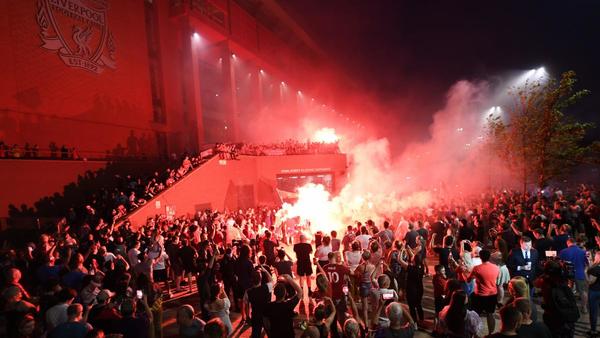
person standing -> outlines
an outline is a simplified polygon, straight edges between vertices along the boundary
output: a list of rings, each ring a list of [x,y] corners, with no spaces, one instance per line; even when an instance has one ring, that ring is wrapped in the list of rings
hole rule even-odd
[[[222,321],[226,328],[227,332],[227,337],[233,333],[233,328],[229,314],[230,312],[231,303],[227,296],[221,283],[217,284],[210,285],[210,297],[209,301],[204,306],[211,318],[218,318]]]
[[[398,302],[393,302],[386,306],[385,312],[390,323],[388,327],[379,327],[375,334],[375,338],[398,337],[413,337],[415,332],[415,324],[405,305]]]
[[[177,256],[180,260],[181,265],[184,269],[183,276],[186,276],[189,290],[189,294],[193,292],[192,287],[192,277],[196,270],[196,258],[198,257],[198,253],[194,247],[191,244],[189,239],[185,238],[183,241],[183,246],[180,247]],[[180,279],[178,284],[178,282],[176,279],[176,291],[182,291],[180,288]]]
[[[347,286],[351,275],[350,269],[347,266],[340,264],[340,252],[331,252],[329,255],[329,264],[327,264],[322,268],[330,284],[331,294],[331,298],[336,310],[337,315],[337,319],[341,326],[343,325],[347,308],[346,298],[347,290],[344,294],[344,286]],[[337,325],[331,330],[337,335]]]
[[[410,222],[408,226],[408,231],[405,236],[404,240],[407,246],[408,246],[412,249],[416,248],[416,247],[418,243],[418,239],[419,233],[415,230],[413,222]]]
[[[532,232],[535,238],[534,247],[538,252],[540,261],[544,261],[546,258],[546,252],[552,250],[553,240],[545,237],[543,228],[537,228]]]
[[[519,276],[525,277],[528,282],[530,287],[530,292],[533,293],[532,283],[536,276],[536,272],[539,259],[538,252],[532,246],[532,242],[530,238],[524,235],[520,240],[520,247],[513,249],[509,255],[507,262],[507,266],[512,277]]]
[[[376,268],[377,267],[370,262],[371,255],[370,251],[363,251],[362,256],[362,261],[359,266],[355,269],[354,273],[355,277],[359,284],[359,294],[361,298],[362,304],[368,304],[368,298],[371,293],[373,286],[373,278]],[[369,323],[368,310],[367,306],[362,306],[362,314],[365,321],[367,327],[369,327]]]
[[[332,251],[331,240],[329,236],[324,236],[322,239],[321,245],[316,248],[315,252],[315,256],[317,259],[320,266],[322,267],[328,263],[329,259],[328,260],[328,256]]]
[[[422,299],[424,290],[423,287],[423,280],[424,270],[422,264],[423,264],[420,253],[422,246],[420,245],[412,249],[410,247],[407,242],[405,249],[408,253],[408,262],[403,260],[401,253],[399,257],[400,263],[405,270],[406,268],[406,297],[410,312],[411,315],[417,323],[422,324],[424,318],[424,314],[422,306]]]
[[[351,250],[344,252],[344,259],[350,270],[353,273],[360,263],[362,258],[362,253],[361,249],[360,244],[358,241],[354,241],[351,245]]]
[[[356,240],[361,244],[361,248],[364,252],[364,250],[368,250],[371,237],[371,235],[369,235],[368,230],[366,226],[361,226],[360,231],[360,235],[356,237]]]
[[[273,287],[270,275],[264,268],[260,267],[261,271],[255,271],[253,273],[252,278],[253,286],[246,291],[244,298],[244,303],[250,306],[250,320],[252,329],[251,338],[259,338],[262,332],[263,326],[264,313],[267,305],[271,299],[271,291]],[[261,272],[267,275],[267,283],[262,283],[262,279]]]
[[[276,246],[277,247],[278,243],[272,240],[271,241],[272,236],[271,232],[267,230],[266,230],[264,235],[265,237],[262,244],[263,244],[263,252],[266,257],[267,261],[267,264],[271,266],[274,264],[276,256],[275,251]]]
[[[591,331],[589,332],[592,337],[597,335],[596,327],[597,325],[598,311],[600,304],[600,250],[595,254],[593,262],[586,270],[586,279],[589,284],[588,303],[589,312],[589,316]]]
[[[235,264],[234,269],[234,273],[236,277],[237,283],[234,294],[236,305],[243,309],[242,304],[243,298],[245,291],[252,286],[251,278],[252,274],[255,270],[252,262],[250,257],[251,253],[251,248],[245,244],[240,247],[239,252],[239,256]],[[248,319],[246,311],[242,311],[242,317],[245,321]]]
[[[387,261],[391,275],[394,279],[400,299],[404,299],[406,286],[406,269],[402,267],[402,265],[400,262],[400,255],[405,253],[404,247],[404,243],[400,240],[396,240],[393,245],[393,250],[388,254]]]
[[[479,316],[473,311],[467,309],[468,298],[464,290],[456,290],[451,294],[449,304],[444,307],[440,312],[439,317],[439,326],[438,330],[442,336],[451,337],[459,337],[470,338],[477,337],[479,332],[483,329],[483,324]]]
[[[51,330],[48,334],[48,338],[60,338],[64,337],[83,338],[87,335],[88,332],[92,330],[92,326],[88,323],[86,321],[87,314],[84,315],[83,305],[79,304],[71,304],[67,309],[68,320],[64,323],[60,324]]]
[[[490,335],[486,336],[486,338],[511,338],[528,337],[517,334],[521,324],[522,316],[520,312],[511,304],[505,306],[500,310],[501,326],[501,331]]]
[[[337,231],[333,230],[330,232],[331,238],[331,243],[332,251],[336,251],[335,252],[339,251],[341,247],[341,243],[340,239],[337,238]]]
[[[50,330],[59,325],[60,324],[67,322],[68,319],[67,310],[77,296],[77,292],[75,290],[68,288],[64,288],[58,292],[58,303],[47,310],[45,314],[46,324],[47,329]]]
[[[277,259],[274,264],[273,266],[276,270],[278,277],[279,275],[288,274],[292,276],[293,276],[292,270],[293,264],[294,262],[290,260],[286,260],[286,257],[290,258],[289,257],[289,256],[284,249],[279,249],[277,252]]]
[[[491,255],[490,251],[483,249],[479,254],[482,261],[482,264],[475,266],[472,270],[468,280],[475,280],[475,290],[471,298],[472,302],[473,310],[479,314],[480,316],[485,315],[487,319],[489,334],[492,334],[495,330],[495,321],[494,314],[497,302],[497,281],[499,274],[499,267],[489,261]]]
[[[389,221],[385,220],[383,224],[383,230],[378,233],[377,236],[379,239],[380,243],[382,246],[387,242],[393,242],[394,238],[394,236],[393,232],[389,229],[390,225]]]
[[[159,283],[164,282],[166,290],[168,297],[171,297],[170,285],[169,284],[168,277],[169,257],[162,246],[158,243],[155,243],[152,248],[148,254],[149,259],[152,261],[152,267],[153,281]]]
[[[301,234],[299,238],[299,243],[294,244],[293,249],[296,255],[297,269],[297,274],[299,278],[300,286],[303,288],[305,284],[307,289],[309,292],[311,288],[311,276],[313,273],[311,260],[310,256],[313,251],[312,246],[306,242],[306,235]],[[297,296],[301,299],[305,296],[303,291]],[[307,303],[304,308],[306,312]],[[302,305],[301,308],[302,311]]]
[[[551,224],[557,233],[557,235],[552,239],[554,240],[553,247],[555,250],[559,252],[566,248],[567,248],[567,241],[569,237],[570,239],[571,228],[569,224],[563,224],[559,226],[555,224]]]
[[[435,313],[434,322],[434,330],[438,329],[439,313],[443,309],[445,300],[444,297],[444,292],[448,278],[446,277],[445,268],[441,265],[437,264],[434,268],[435,273],[432,279],[434,299],[434,309]]]
[[[277,283],[274,288],[275,301],[270,302],[266,305],[264,313],[265,321],[264,322],[268,337],[294,337],[295,333],[294,332],[293,319],[295,315],[294,310],[300,299],[299,297],[302,291],[299,285],[295,282],[291,276],[287,275],[282,275],[283,280]],[[287,285],[289,285],[293,288],[294,293],[287,297]]]
[[[139,241],[135,241],[135,242],[132,248],[127,252],[127,256],[129,261],[130,266],[133,268],[140,262],[138,257],[141,252],[140,249],[141,244]]]
[[[561,264],[554,260],[549,260],[544,265],[544,272],[542,276],[535,281],[535,286],[541,289],[542,299],[542,306],[544,310],[543,317],[543,321],[550,329],[554,338],[573,338],[575,330],[575,323],[579,320],[580,316],[579,309],[576,300],[565,276]]]
[[[116,333],[122,334],[123,338],[132,338],[136,337],[145,338],[153,337],[153,322],[154,320],[151,308],[149,307],[146,294],[139,300],[127,298],[123,301],[120,309],[122,317],[116,324]],[[144,310],[145,316],[138,316],[136,311],[137,307],[137,301],[143,306]]]
[[[552,334],[548,328],[544,323],[532,320],[531,317],[531,312],[532,310],[530,300],[526,298],[518,298],[513,301],[512,305],[521,313],[522,317],[521,325],[517,332],[520,336],[524,337],[533,338],[552,338]]]
[[[459,260],[459,253],[454,246],[454,239],[452,236],[448,236],[444,237],[442,247],[434,243],[436,235],[434,234],[434,238],[430,241],[433,251],[439,255],[439,264],[445,267],[447,278],[451,278],[455,277],[454,268],[458,263],[455,262]]]
[[[587,313],[587,308],[586,303],[588,298],[587,293],[587,287],[585,277],[585,271],[588,265],[588,262],[585,251],[577,246],[576,241],[572,238],[567,239],[567,248],[560,251],[559,256],[561,260],[570,262],[574,267],[576,291],[581,295],[581,303],[582,313]]]
[[[354,241],[356,236],[352,226],[350,224],[347,228],[346,232],[342,240],[343,251],[344,253],[351,250],[351,245]]]
[[[184,338],[194,338],[203,336],[203,331],[205,326],[205,322],[198,318],[194,314],[194,308],[188,304],[184,304],[178,308],[176,317],[178,329],[179,337]]]

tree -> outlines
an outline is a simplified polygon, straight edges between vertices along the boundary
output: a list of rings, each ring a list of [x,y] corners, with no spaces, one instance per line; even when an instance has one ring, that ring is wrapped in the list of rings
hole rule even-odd
[[[567,114],[566,109],[590,93],[586,90],[575,90],[576,78],[575,72],[569,71],[562,74],[560,81],[553,79],[531,83],[527,82],[523,86],[513,89],[510,94],[514,99],[513,106],[506,110],[504,116],[489,116],[488,121],[489,140],[493,149],[498,156],[523,183],[523,190],[526,191],[528,182],[535,182],[541,190],[550,179],[559,177],[578,164],[594,160],[593,154],[599,149],[598,141],[587,145],[583,143],[586,132],[595,126],[591,123],[579,122]]]

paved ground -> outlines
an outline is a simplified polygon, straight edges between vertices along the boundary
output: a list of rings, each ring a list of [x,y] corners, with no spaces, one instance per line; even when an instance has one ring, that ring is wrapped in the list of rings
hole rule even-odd
[[[175,294],[173,298],[164,303],[163,320],[163,333],[165,338],[177,337],[176,316],[176,310],[180,305],[185,304],[193,305],[196,310],[199,311],[199,300],[194,286],[192,294],[183,292]],[[418,331],[414,336],[418,338],[432,336],[430,335],[434,313],[432,282],[430,277],[424,277],[424,291],[423,304],[426,320],[426,326],[424,330]],[[234,329],[234,333],[232,337],[250,337],[251,328],[240,325],[240,314],[232,311],[231,316]],[[586,333],[589,329],[589,315],[583,313],[580,319],[576,326],[576,337],[586,337]],[[539,299],[537,299],[538,318],[541,320],[543,311],[539,305]],[[496,313],[496,330],[500,329],[500,323],[498,315]],[[487,334],[487,324],[485,318],[482,318],[484,323],[484,333]],[[301,317],[296,322],[297,327],[300,320],[305,318]],[[298,328],[296,337],[301,334]],[[430,271],[433,271],[433,267],[430,267]]]

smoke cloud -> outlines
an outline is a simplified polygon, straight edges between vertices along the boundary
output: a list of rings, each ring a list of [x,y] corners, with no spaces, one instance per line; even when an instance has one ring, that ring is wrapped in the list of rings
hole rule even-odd
[[[407,144],[399,156],[393,157],[390,150],[390,143],[387,138],[366,137],[362,140],[356,140],[356,132],[349,141],[342,132],[341,148],[349,157],[349,177],[347,183],[336,196],[332,196],[321,186],[310,184],[300,189],[298,203],[284,205],[280,217],[286,218],[297,217],[310,222],[312,230],[328,231],[342,228],[356,220],[372,219],[378,222],[413,208],[425,208],[434,203],[465,198],[482,193],[491,188],[511,185],[510,177],[502,165],[492,156],[486,146],[485,123],[491,103],[490,87],[484,82],[459,81],[448,90],[445,106],[433,115],[433,121],[429,128],[429,139]]]

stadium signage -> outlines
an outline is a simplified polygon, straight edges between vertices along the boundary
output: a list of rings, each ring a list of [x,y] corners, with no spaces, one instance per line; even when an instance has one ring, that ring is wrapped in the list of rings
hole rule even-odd
[[[333,170],[330,168],[295,168],[293,169],[283,169],[279,172],[282,173],[287,173],[285,174],[294,173],[308,173],[323,172],[327,172]]]
[[[50,51],[56,52],[62,61],[69,67],[79,68],[99,74],[106,68],[115,69],[115,44],[113,36],[108,27],[107,18],[108,4],[107,0],[37,0],[37,23],[40,29],[40,37],[43,43],[41,47]]]

